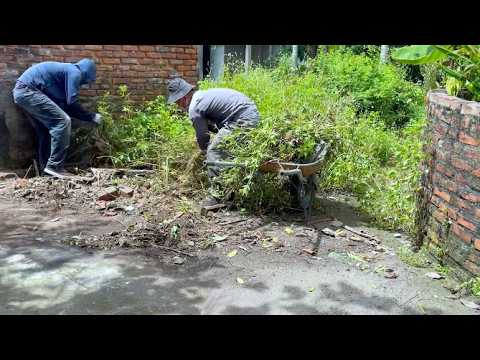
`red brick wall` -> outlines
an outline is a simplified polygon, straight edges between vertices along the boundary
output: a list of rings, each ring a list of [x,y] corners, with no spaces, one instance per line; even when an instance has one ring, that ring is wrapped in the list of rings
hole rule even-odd
[[[424,210],[427,221],[424,231],[427,236],[427,240],[443,248],[452,259],[473,274],[480,275],[480,103],[467,101],[438,92],[431,92],[428,96],[428,126],[426,132],[429,136],[426,148],[428,158],[424,165],[424,176],[423,183],[427,201],[427,205]]]
[[[97,65],[97,80],[95,84],[80,93],[85,96],[95,97],[101,95],[107,90],[114,92],[120,84],[126,84],[130,91],[132,100],[139,101],[150,99],[165,92],[165,81],[174,71],[193,84],[197,81],[197,49],[195,45],[0,45],[0,80],[13,81],[27,68],[34,63],[45,61],[76,62],[85,57],[94,59]]]

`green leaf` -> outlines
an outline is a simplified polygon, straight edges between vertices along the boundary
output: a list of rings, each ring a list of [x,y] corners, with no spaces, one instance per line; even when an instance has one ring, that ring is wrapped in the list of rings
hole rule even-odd
[[[446,74],[458,80],[462,81],[466,80],[466,77],[461,73],[451,69],[444,66],[442,66],[442,70],[445,71]]]
[[[428,64],[437,62],[443,60],[448,56],[446,54],[438,49],[434,46],[430,45],[413,45],[400,48],[392,52],[392,59],[398,62],[406,64]]]
[[[235,249],[233,250],[226,255],[231,258],[232,257],[236,256],[236,255],[238,251]]]
[[[287,233],[289,235],[290,235],[294,234],[294,230],[290,227],[286,227],[284,230],[286,234]]]
[[[447,56],[448,56],[452,57],[456,59],[465,61],[469,63],[474,63],[472,60],[466,57],[459,54],[458,51],[454,51],[446,47],[438,45],[434,45],[433,47]]]

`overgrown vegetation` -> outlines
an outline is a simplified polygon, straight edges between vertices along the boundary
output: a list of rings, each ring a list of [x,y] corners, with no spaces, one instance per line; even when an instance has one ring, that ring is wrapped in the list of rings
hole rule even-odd
[[[344,190],[353,192],[359,197],[361,209],[369,214],[380,224],[388,228],[400,228],[412,232],[415,212],[414,198],[419,176],[417,168],[422,156],[420,137],[424,122],[423,115],[423,93],[420,87],[403,79],[401,71],[391,65],[380,65],[362,56],[342,50],[325,54],[321,53],[300,72],[291,69],[286,58],[274,71],[258,68],[247,73],[227,73],[221,82],[204,81],[200,87],[230,87],[247,94],[258,105],[262,118],[260,126],[245,135],[235,135],[226,141],[226,146],[238,162],[248,165],[246,169],[232,169],[225,172],[223,181],[228,189],[233,189],[242,205],[253,209],[269,205],[273,207],[285,206],[288,199],[278,189],[282,184],[280,179],[274,176],[258,176],[256,171],[262,162],[271,159],[280,159],[284,161],[307,159],[312,153],[318,140],[329,141],[333,147],[320,180],[320,187],[324,190]]]
[[[390,64],[382,64],[375,58],[367,56],[357,55],[347,49],[340,49],[330,54],[322,54],[316,58],[311,67],[313,71],[326,78],[325,86],[327,91],[344,96],[351,96],[354,105],[358,113],[362,114],[375,112],[379,114],[379,120],[388,127],[401,127],[413,120],[422,116],[422,108],[423,104],[422,91],[420,87],[410,82],[405,80],[405,70]]]
[[[104,122],[102,126],[102,133],[110,145],[110,152],[109,157],[113,165],[124,167],[153,168],[159,171],[159,179],[161,186],[165,186],[178,179],[187,171],[192,169],[191,159],[195,160],[196,148],[194,133],[191,123],[187,116],[181,112],[174,106],[166,104],[164,97],[159,97],[140,106],[134,106],[129,99],[128,89],[124,86],[120,86],[115,98],[107,92],[98,104],[99,112],[104,116]]]
[[[418,181],[418,164],[422,157],[420,134],[423,127],[423,92],[421,87],[405,80],[402,70],[390,64],[383,65],[368,57],[342,48],[323,53],[320,49],[315,59],[310,59],[299,69],[292,69],[286,56],[272,69],[257,67],[245,73],[228,68],[223,80],[216,82],[208,80],[201,82],[200,88],[227,87],[243,92],[257,103],[261,116],[259,127],[244,134],[234,133],[224,144],[237,162],[247,166],[225,171],[222,180],[224,188],[234,193],[238,204],[251,210],[280,208],[289,204],[288,192],[278,190],[285,185],[277,175],[259,175],[257,171],[262,162],[272,159],[287,161],[305,161],[313,154],[316,144],[321,140],[330,142],[332,147],[324,170],[319,179],[320,190],[349,190],[358,196],[361,208],[383,227],[412,231],[415,211],[414,197]],[[123,166],[154,166],[162,171],[162,175],[177,179],[184,175],[188,162],[196,148],[192,126],[187,118],[173,107],[166,105],[161,97],[138,109],[129,104],[127,90],[123,88],[120,93],[123,104],[114,122],[111,115],[114,111],[107,100],[101,103],[101,111],[106,120],[104,132],[112,146],[112,161]],[[189,165],[192,173],[199,171],[198,161],[192,160]]]

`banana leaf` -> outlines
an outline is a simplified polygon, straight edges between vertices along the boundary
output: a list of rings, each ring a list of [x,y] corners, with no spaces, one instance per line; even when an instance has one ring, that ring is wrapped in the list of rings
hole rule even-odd
[[[474,64],[475,62],[473,60],[466,57],[458,53],[460,52],[453,51],[450,49],[446,47],[438,45],[434,45],[433,47],[447,56],[460,60],[462,60],[471,64]]]
[[[422,64],[428,64],[437,62],[447,58],[447,54],[441,51],[432,45],[413,45],[400,48],[392,52],[391,58],[396,61],[401,63],[417,65]]]
[[[465,81],[466,79],[466,77],[461,73],[444,66],[441,66],[442,70],[449,76],[461,81]]]

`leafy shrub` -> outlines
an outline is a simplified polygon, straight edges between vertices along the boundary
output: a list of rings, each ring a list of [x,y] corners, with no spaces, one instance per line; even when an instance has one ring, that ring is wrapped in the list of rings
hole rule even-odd
[[[189,119],[174,106],[166,104],[165,99],[160,96],[139,106],[133,106],[129,100],[127,88],[123,86],[119,88],[117,100],[107,93],[98,103],[99,111],[104,117],[104,123],[101,130],[111,147],[109,156],[115,166],[142,167],[155,168],[174,176],[180,174],[180,169],[184,169],[196,146],[193,128]]]
[[[226,74],[221,82],[203,81],[200,88],[227,87],[243,92],[255,101],[261,114],[261,121],[259,127],[243,135],[235,134],[226,140],[225,145],[238,162],[246,165],[246,169],[235,168],[224,172],[223,179],[224,187],[234,192],[243,206],[254,208],[276,207],[286,206],[288,199],[285,192],[277,190],[285,185],[281,179],[273,175],[259,176],[256,171],[263,161],[274,159],[286,161],[309,158],[319,140],[329,141],[332,145],[330,156],[320,179],[320,187],[324,190],[348,190],[358,195],[361,208],[380,224],[388,228],[399,228],[413,232],[413,221],[416,209],[414,199],[419,177],[418,165],[422,157],[420,136],[424,123],[422,115],[422,90],[415,85],[409,84],[418,98],[412,100],[410,104],[418,104],[410,112],[416,116],[400,130],[390,129],[384,126],[382,121],[385,111],[370,112],[366,110],[357,115],[359,95],[355,98],[352,93],[338,91],[339,79],[343,79],[346,72],[335,75],[319,71],[317,66],[312,69],[311,65],[302,73],[291,69],[287,62],[281,62],[275,70],[257,68],[248,73]],[[347,52],[344,59],[341,52],[330,55],[338,62],[345,61],[346,65],[334,65],[341,69],[352,64],[352,55]],[[361,79],[371,80],[371,67],[367,66]],[[355,92],[365,95],[366,91],[359,84]],[[381,100],[388,102],[386,97]]]
[[[358,113],[378,112],[380,122],[389,127],[402,127],[410,121],[422,115],[419,109],[423,105],[422,90],[414,84],[404,79],[404,70],[391,64],[380,64],[379,59],[361,55],[356,55],[348,49],[341,49],[332,53],[325,54],[321,53],[309,64],[312,70],[327,78],[326,86],[328,91],[345,96],[351,96]]]
[[[423,156],[420,135],[424,125],[424,120],[417,120],[408,125],[405,129],[396,131],[384,129],[375,118],[379,115],[374,113],[369,117],[361,118],[354,123],[336,123],[335,130],[339,139],[336,146],[337,151],[325,169],[321,184],[324,190],[344,190],[352,192],[358,196],[360,208],[370,215],[377,223],[391,229],[401,228],[407,231],[413,232],[413,220],[416,212],[415,199],[415,194],[419,181],[419,173],[418,166]]]

